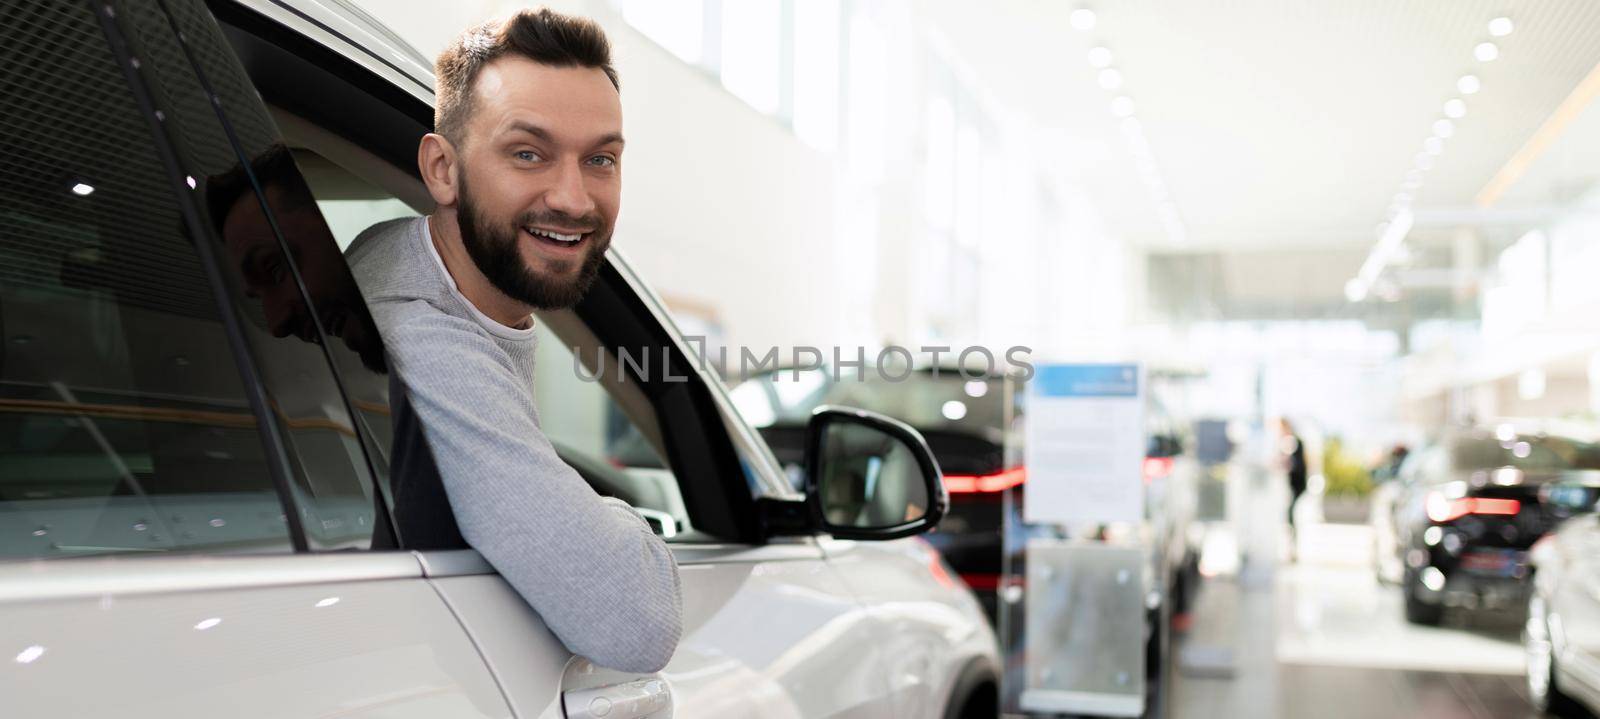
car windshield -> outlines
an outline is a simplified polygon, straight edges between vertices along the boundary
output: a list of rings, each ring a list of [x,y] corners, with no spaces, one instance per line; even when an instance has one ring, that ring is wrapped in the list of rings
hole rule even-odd
[[[1467,470],[1490,469],[1504,467],[1513,467],[1526,471],[1557,471],[1600,468],[1600,446],[1563,437],[1523,435],[1505,441],[1494,437],[1476,437],[1458,441],[1452,449],[1452,461],[1456,467]]]

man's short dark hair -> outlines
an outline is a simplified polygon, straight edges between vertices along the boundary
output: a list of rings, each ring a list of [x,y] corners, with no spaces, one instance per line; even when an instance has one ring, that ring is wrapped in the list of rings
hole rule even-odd
[[[252,174],[264,193],[276,188],[281,192],[274,203],[274,211],[296,210],[315,203],[314,198],[300,172],[289,149],[281,144],[274,144],[251,160],[247,171],[245,164],[237,165],[225,172],[208,178],[205,187],[205,200],[213,226],[220,238],[229,213],[240,199],[255,194],[250,178]]]
[[[518,55],[542,64],[557,67],[601,68],[615,88],[620,89],[618,76],[611,62],[609,41],[600,26],[590,19],[562,14],[546,8],[524,9],[502,21],[493,21],[469,28],[457,37],[440,53],[435,63],[436,87],[435,131],[460,146],[463,132],[473,110],[473,85],[482,68],[490,62],[508,55]]]

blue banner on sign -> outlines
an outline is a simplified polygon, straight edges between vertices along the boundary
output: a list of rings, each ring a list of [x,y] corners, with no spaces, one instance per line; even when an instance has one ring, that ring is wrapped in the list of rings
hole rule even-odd
[[[1060,364],[1062,365],[1040,365],[1032,382],[1033,391],[1040,397],[1137,397],[1139,370],[1136,364]]]

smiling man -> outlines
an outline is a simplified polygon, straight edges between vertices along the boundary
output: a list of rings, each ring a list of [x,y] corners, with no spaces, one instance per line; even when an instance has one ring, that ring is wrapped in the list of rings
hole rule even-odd
[[[597,275],[619,210],[623,140],[618,84],[604,34],[593,22],[539,9],[465,31],[437,58],[436,132],[421,139],[418,167],[437,208],[427,217],[392,220],[368,229],[347,252],[383,339],[390,366],[396,435],[391,470],[397,528],[409,548],[441,548],[471,544],[512,584],[568,649],[605,667],[653,673],[668,663],[681,633],[681,600],[676,566],[666,546],[626,503],[599,496],[560,458],[541,430],[532,392],[535,350],[533,311],[569,308],[581,299]]]

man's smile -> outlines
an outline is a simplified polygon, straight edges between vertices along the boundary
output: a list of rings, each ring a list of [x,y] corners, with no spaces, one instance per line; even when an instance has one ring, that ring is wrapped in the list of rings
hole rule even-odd
[[[564,251],[574,251],[581,247],[592,233],[580,231],[537,227],[529,225],[521,228],[522,232],[530,237],[537,243],[544,246]]]

